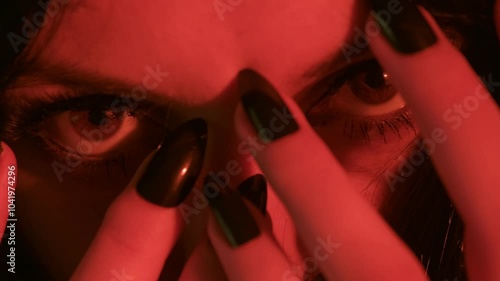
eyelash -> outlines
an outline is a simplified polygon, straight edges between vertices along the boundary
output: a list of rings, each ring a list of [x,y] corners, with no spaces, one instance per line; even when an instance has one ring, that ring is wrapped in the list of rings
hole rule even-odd
[[[69,157],[81,157],[81,163],[71,170],[76,173],[81,172],[90,173],[101,170],[105,168],[108,174],[111,168],[115,166],[119,167],[123,174],[128,175],[124,165],[131,156],[129,151],[122,151],[118,153],[108,153],[104,155],[95,156],[81,155],[74,151],[70,151],[42,134],[41,135],[40,128],[46,120],[50,118],[66,111],[89,111],[96,108],[104,109],[114,101],[121,98],[119,94],[97,94],[79,97],[70,97],[66,91],[55,95],[58,98],[49,98],[49,94],[42,95],[42,99],[31,104],[23,104],[18,108],[7,111],[8,115],[2,116],[3,130],[1,137],[6,140],[16,140],[24,136],[31,136],[41,141],[40,144],[41,148],[47,151],[60,163],[66,163]],[[133,109],[124,103],[119,105],[128,108],[122,113],[140,120],[147,117],[147,112],[153,105],[146,102],[141,102]]]
[[[357,127],[362,132],[364,139],[367,144],[371,143],[371,138],[368,132],[375,127],[385,143],[387,143],[387,131],[389,130],[396,134],[400,140],[402,138],[400,129],[405,128],[412,131],[415,136],[418,134],[412,120],[412,113],[405,105],[405,107],[392,113],[377,117],[356,118],[352,117],[344,116],[344,135],[352,139],[353,137],[354,128]]]
[[[89,111],[92,107],[105,108],[121,96],[117,94],[98,94],[74,98],[65,92],[54,95],[58,98],[47,98],[51,95],[42,95],[44,98],[34,104],[23,104],[21,108],[7,111],[12,115],[3,116],[4,130],[1,137],[6,140],[14,140],[28,134],[41,140],[43,148],[51,153],[57,161],[64,162],[69,155],[77,153],[67,150],[48,138],[41,135],[39,131],[40,127],[46,119],[66,111]],[[324,119],[317,125],[322,126],[331,118],[342,118],[344,122],[343,134],[353,139],[354,130],[360,130],[366,143],[371,142],[369,131],[374,127],[383,138],[384,142],[387,143],[386,135],[387,131],[392,131],[401,139],[400,128],[412,130],[416,136],[416,130],[413,124],[411,111],[406,106],[398,110],[381,116],[369,117],[350,116],[346,114],[337,114]],[[118,166],[126,175],[125,163],[130,157],[130,151],[124,151],[119,153],[110,153],[100,156],[94,156],[80,155],[82,160],[75,170],[80,170],[90,173],[105,168],[108,173],[112,166]],[[340,86],[335,84],[342,75],[346,82],[351,75],[363,70],[367,63],[373,63],[374,61],[359,63],[335,75],[334,79],[329,78],[330,83],[327,89],[319,100],[330,98],[336,94],[331,94],[333,88]],[[137,109],[128,107],[127,114],[136,118],[147,116],[146,111],[153,105],[146,103],[139,103]]]
[[[62,163],[66,163],[66,159],[71,155],[77,156],[81,157],[81,163],[71,169],[73,173],[90,174],[100,171],[105,168],[108,176],[111,174],[109,170],[113,167],[118,167],[125,176],[129,176],[125,167],[127,162],[131,155],[127,150],[119,153],[108,154],[104,156],[95,157],[91,157],[84,155],[80,155],[74,152],[71,152],[43,136],[34,135],[43,141],[43,148],[53,155],[55,159],[54,160]]]
[[[326,99],[332,98],[337,93],[332,93],[346,83],[350,82],[355,75],[367,69],[371,66],[378,65],[375,59],[356,63],[356,64],[338,72],[332,76],[326,78],[327,82],[327,86],[323,93],[316,103],[309,108],[305,113],[311,123],[315,126],[324,126],[330,119],[337,118],[344,120],[343,128],[343,135],[349,137],[352,141],[356,129],[360,131],[366,144],[370,144],[371,140],[370,132],[374,127],[383,139],[384,143],[387,143],[387,131],[391,131],[398,136],[402,140],[401,131],[402,128],[409,130],[416,136],[417,131],[412,121],[412,113],[406,105],[396,111],[381,115],[372,117],[362,116],[355,116],[341,113],[331,114],[327,117],[321,118],[319,123],[314,124],[309,117],[310,110]]]

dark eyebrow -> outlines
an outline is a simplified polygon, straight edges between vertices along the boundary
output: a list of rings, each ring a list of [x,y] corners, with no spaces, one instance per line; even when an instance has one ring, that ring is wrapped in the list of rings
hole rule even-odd
[[[148,101],[160,104],[169,104],[165,94],[161,95],[153,89],[149,90],[144,87],[141,82],[137,83],[130,82],[83,71],[74,66],[61,65],[42,66],[38,63],[34,63],[24,70],[17,78],[15,82],[10,85],[7,89],[5,98],[8,100],[12,99],[19,92],[24,88],[42,87],[45,85],[51,85],[58,86],[70,89],[68,96],[79,96],[87,94],[104,93],[123,94],[128,95],[132,94],[133,89],[139,86],[146,91],[146,98]],[[145,78],[149,75],[145,69]],[[28,94],[26,99],[31,99]],[[150,68],[154,69],[155,65]]]
[[[172,108],[171,100],[163,93],[145,89],[145,94],[134,93],[133,89],[138,86],[142,86],[142,82],[134,83],[85,72],[75,67],[59,66],[38,68],[39,64],[30,64],[23,72],[16,76],[16,80],[12,83],[1,93],[2,101],[0,105],[0,137],[7,139],[16,139],[26,132],[36,127],[42,119],[61,109],[67,109],[69,105],[87,104],[88,106],[97,100],[111,106],[133,106],[133,110],[137,108],[153,109],[153,105],[157,110],[162,108],[169,112]]]
[[[41,120],[55,113],[76,108],[91,108],[95,104],[96,106],[107,105],[111,107],[121,108],[128,106],[133,110],[141,108],[143,114],[152,121],[163,124],[163,121],[159,122],[148,116],[148,112],[157,112],[165,109],[169,116],[172,108],[172,101],[162,92],[147,89],[142,85],[142,81],[137,83],[132,83],[99,75],[86,73],[75,67],[51,67],[37,68],[35,63],[19,75],[15,81],[2,93],[2,102],[0,106],[0,136],[7,139],[16,139],[24,133],[36,127]],[[138,86],[142,86],[146,93],[140,98],[134,94],[133,89]],[[147,77],[147,70],[143,77]]]

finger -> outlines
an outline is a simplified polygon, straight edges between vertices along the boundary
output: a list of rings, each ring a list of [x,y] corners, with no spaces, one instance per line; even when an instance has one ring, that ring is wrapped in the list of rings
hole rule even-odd
[[[465,243],[467,250],[468,268],[476,280],[485,280],[500,276],[497,265],[500,261],[500,252],[498,214],[500,210],[500,174],[498,170],[500,151],[498,144],[500,140],[500,110],[488,90],[462,55],[446,38],[429,13],[414,7],[414,14],[419,16],[401,18],[399,22],[381,23],[383,33],[371,39],[372,50],[396,87],[401,93],[411,109],[428,146],[429,153],[448,192],[465,222]],[[412,52],[400,52],[398,45],[413,46]],[[489,75],[488,82],[493,91],[496,84]],[[383,19],[375,17],[378,21],[383,22]],[[405,30],[396,26],[406,26]],[[392,34],[386,38],[383,34]],[[471,262],[476,263],[471,268]]]
[[[15,228],[17,219],[16,216],[16,194],[15,190],[18,178],[17,162],[13,151],[4,142],[0,142],[0,188],[1,192],[0,197],[0,243],[6,243],[11,246],[15,245]],[[7,232],[4,234],[4,229]]]
[[[274,189],[288,209],[296,225],[300,237],[311,255],[316,259],[323,274],[330,280],[410,280],[425,280],[422,268],[411,252],[377,213],[351,186],[349,179],[339,163],[331,154],[328,148],[314,132],[299,108],[292,100],[284,96],[280,98],[278,94],[264,78],[250,70],[243,70],[238,77],[238,85],[245,111],[241,107],[236,110],[235,121],[236,130],[242,139],[258,134],[265,148],[255,153],[255,158]],[[359,264],[363,264],[363,269],[359,270]]]
[[[183,270],[181,275],[178,280],[181,281],[226,281],[227,279],[223,269],[212,246],[209,241],[208,237],[203,238],[190,256]],[[164,280],[170,280],[170,278]]]
[[[244,202],[241,196],[237,193],[228,189],[220,189],[218,196],[210,201],[211,206],[213,213],[210,217],[208,224],[208,231],[210,240],[229,280],[232,281],[259,280],[268,281],[275,280],[288,280],[283,278],[290,270],[290,265],[286,257],[274,240],[272,235],[266,227],[266,222],[263,216],[262,211],[253,206]],[[257,179],[256,175],[252,178]]]
[[[395,50],[382,35],[374,37],[370,43],[373,51],[397,88],[398,88],[411,109],[427,143],[436,146],[430,152],[433,161],[452,198],[466,222],[470,224],[492,225],[493,214],[500,214],[500,174],[497,170],[500,153],[498,145],[500,138],[500,111],[487,89],[459,51],[447,40],[429,14],[424,12],[425,18],[418,22],[414,22],[413,26],[426,25],[430,26],[429,32],[436,34],[436,42],[416,53],[404,54]],[[420,33],[410,35],[418,37]]]
[[[71,280],[157,280],[166,258],[176,241],[184,225],[182,217],[175,206],[182,202],[186,195],[193,186],[202,166],[206,140],[206,125],[204,121],[198,119],[186,123],[167,136],[160,148],[146,159],[136,173],[128,188],[112,203],[107,212],[100,228],[86,254],[78,267]]]

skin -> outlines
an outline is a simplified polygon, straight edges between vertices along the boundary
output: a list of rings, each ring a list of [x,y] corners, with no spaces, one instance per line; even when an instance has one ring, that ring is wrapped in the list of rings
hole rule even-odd
[[[306,1],[243,2],[229,12],[223,13],[224,21],[210,3],[194,3],[187,1],[158,1],[139,4],[133,1],[120,2],[120,5],[88,0],[67,5],[62,22],[49,42],[38,41],[44,47],[38,59],[40,66],[62,68],[73,65],[73,72],[120,82],[131,86],[143,84],[147,66],[157,67],[170,75],[147,94],[162,109],[168,108],[167,103],[174,102],[173,117],[167,126],[171,128],[194,117],[203,117],[209,125],[209,139],[203,174],[224,170],[228,161],[235,160],[242,164],[242,172],[231,178],[231,185],[235,186],[244,179],[262,170],[270,174],[269,167],[259,161],[249,161],[235,149],[252,131],[237,132],[236,128],[248,126],[235,126],[231,123],[240,99],[234,83],[237,72],[249,67],[263,75],[285,97],[292,98],[299,104],[290,106],[298,113],[309,105],[322,94],[306,91],[317,82],[308,74],[319,65],[332,61],[331,72],[343,68],[347,63],[339,46],[351,39],[353,27],[364,24],[366,7],[362,4],[351,1],[316,1],[314,5]],[[21,178],[26,179],[18,186],[18,196],[26,205],[19,206],[20,228],[33,254],[43,257],[39,262],[57,280],[67,280],[72,274],[92,240],[110,203],[124,188],[131,179],[131,173],[126,176],[120,175],[117,168],[113,168],[110,178],[102,170],[86,181],[80,173],[70,173],[59,183],[51,168],[52,156],[34,146],[38,140],[24,138],[11,145],[18,158]],[[334,139],[331,132],[318,131],[327,143],[328,150],[335,155],[338,170],[345,169],[338,182],[350,182],[348,188],[364,195],[364,200],[353,199],[353,206],[359,206],[378,229],[380,221],[373,210],[367,211],[367,202],[378,208],[387,188],[384,181],[366,188],[379,170],[389,161],[399,154],[415,136],[409,132],[404,132],[402,140],[391,138],[389,143],[376,142],[370,146],[359,140],[352,140],[345,136]],[[193,234],[203,227],[206,214],[194,218],[180,240],[188,253],[201,240],[184,271],[182,280],[197,280],[191,278],[197,271],[214,273],[197,277],[213,276],[214,280],[221,280],[221,269],[216,256],[224,262],[229,255],[219,241],[213,222],[209,228],[216,252],[207,244],[207,237]],[[277,269],[286,269],[285,257],[298,264],[304,256],[296,242],[296,232],[289,213],[279,198],[283,198],[283,186],[277,188],[277,194],[270,190],[267,209],[272,226],[272,231],[283,251],[269,251],[279,256]],[[126,169],[133,172],[155,145],[149,144],[142,148],[135,148]],[[394,253],[399,253],[410,261],[412,270],[421,274],[415,262],[392,236],[386,240],[394,242]],[[164,244],[170,244],[157,254],[159,259],[168,252],[179,234],[174,234]],[[168,221],[165,227],[177,219],[175,215],[164,212],[161,221]],[[316,234],[299,231],[310,245]],[[149,222],[147,212],[133,220]],[[21,97],[31,92],[25,89],[12,94]],[[131,241],[142,241],[140,234],[136,237],[131,234]],[[182,261],[166,264],[175,269]],[[58,86],[42,80],[43,87]],[[86,266],[82,266],[78,274],[85,276]],[[152,133],[145,129],[138,135],[147,136]],[[346,198],[358,198],[346,191]],[[331,131],[342,131],[339,124]],[[123,193],[121,198],[129,198],[130,193]],[[238,125],[246,122],[240,115]],[[201,188],[202,176],[195,188]],[[297,204],[285,202],[288,208]],[[382,237],[387,229],[381,227]],[[297,209],[292,217],[297,220]],[[351,213],[359,210],[352,206]]]

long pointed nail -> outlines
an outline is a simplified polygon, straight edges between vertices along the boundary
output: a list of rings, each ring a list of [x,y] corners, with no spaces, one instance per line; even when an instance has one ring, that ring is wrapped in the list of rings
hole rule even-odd
[[[394,2],[400,2],[391,0],[372,0],[373,9],[372,14],[380,26],[383,34],[393,47],[401,53],[411,54],[427,48],[437,42],[437,38],[433,31],[420,11],[415,4],[406,0],[401,0],[401,5],[394,5]]]
[[[244,109],[262,141],[268,143],[292,133],[299,129],[298,125],[290,113],[288,108],[272,85],[264,78],[253,70],[245,69],[238,74],[238,91],[240,92],[242,104]]]
[[[182,202],[193,187],[200,173],[203,163],[205,151],[207,134],[207,127],[206,122],[202,119],[194,119],[185,123],[167,135],[165,139],[147,167],[137,185],[137,192],[145,199],[155,204],[170,207],[176,206]]]
[[[239,194],[230,190],[230,188],[219,188],[219,194],[215,197],[210,199],[210,205],[215,217],[231,247],[235,248],[255,238],[260,234],[260,230],[257,224]],[[211,179],[207,177],[206,181],[211,181]]]
[[[260,174],[257,174],[247,179],[240,184],[237,188],[240,194],[251,202],[266,216],[267,192],[267,182],[264,176]]]

